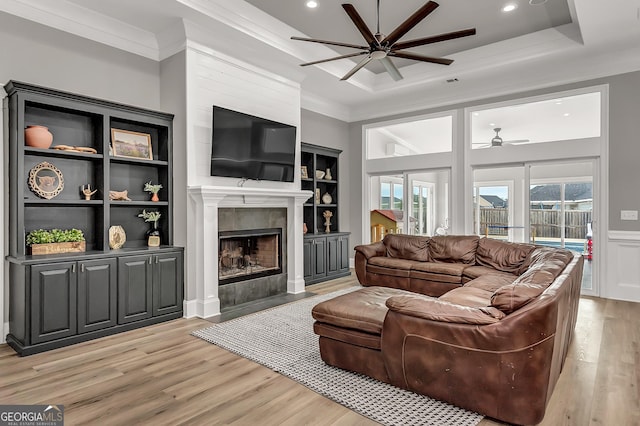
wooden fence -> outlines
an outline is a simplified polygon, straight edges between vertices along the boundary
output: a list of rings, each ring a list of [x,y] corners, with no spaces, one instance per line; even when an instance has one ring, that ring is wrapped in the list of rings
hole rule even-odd
[[[561,211],[555,210],[539,210],[535,209],[530,211],[531,233],[535,232],[536,238],[561,238]],[[488,226],[488,235],[497,236],[506,236],[508,233],[508,209],[504,208],[480,208],[480,231],[483,235]],[[592,220],[592,211],[565,211],[565,225],[566,231],[565,238],[584,239],[587,233],[587,226]]]

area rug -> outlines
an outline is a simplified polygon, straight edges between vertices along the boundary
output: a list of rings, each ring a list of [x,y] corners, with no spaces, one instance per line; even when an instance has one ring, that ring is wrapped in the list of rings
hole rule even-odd
[[[312,297],[221,323],[192,333],[194,335],[248,359],[263,365],[300,383],[320,394],[383,425],[473,426],[477,424],[483,416],[376,380],[366,376],[326,365],[320,358],[317,336],[313,332],[313,321],[310,310],[318,303],[361,287],[353,287],[340,291]]]

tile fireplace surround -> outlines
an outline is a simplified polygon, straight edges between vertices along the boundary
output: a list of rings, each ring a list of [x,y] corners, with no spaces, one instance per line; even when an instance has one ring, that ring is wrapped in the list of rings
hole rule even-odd
[[[211,186],[193,186],[188,188],[191,219],[188,223],[187,257],[186,262],[188,270],[187,280],[188,284],[184,305],[185,317],[196,317],[206,318],[220,314],[220,302],[218,290],[218,258],[219,208],[260,208],[283,207],[287,209],[287,223],[286,227],[287,239],[286,255],[287,291],[290,295],[305,292],[303,261],[303,203],[314,194],[310,191],[264,188],[254,188]]]

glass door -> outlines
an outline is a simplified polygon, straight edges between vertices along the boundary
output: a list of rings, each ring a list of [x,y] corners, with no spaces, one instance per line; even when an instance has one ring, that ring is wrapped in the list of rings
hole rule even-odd
[[[411,202],[408,206],[407,212],[409,219],[407,233],[413,235],[422,235],[431,236],[437,233],[448,233],[449,189],[449,170],[436,170],[434,171],[425,171],[406,173],[406,187],[410,188]]]
[[[524,242],[524,219],[523,198],[524,166],[505,166],[474,169],[473,174],[474,178],[473,193],[473,229],[475,233],[481,236],[515,242]]]
[[[437,229],[441,233],[446,233],[448,228],[449,194],[450,169],[442,170],[413,172],[393,175],[370,176],[370,218],[371,242],[382,240],[388,233],[401,233],[413,235],[434,235]]]
[[[582,254],[586,260],[583,275],[582,289],[588,292],[594,290],[592,269],[597,258],[593,255],[595,242],[593,238],[594,210],[593,162],[585,162],[542,164],[530,164],[529,195],[529,204],[530,242],[539,245],[565,248]]]

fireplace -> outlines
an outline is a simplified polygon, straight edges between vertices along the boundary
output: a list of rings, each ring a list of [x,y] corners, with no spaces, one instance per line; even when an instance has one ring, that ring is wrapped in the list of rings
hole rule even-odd
[[[282,228],[276,228],[230,231],[219,232],[218,270],[219,285],[223,285],[282,273]]]

